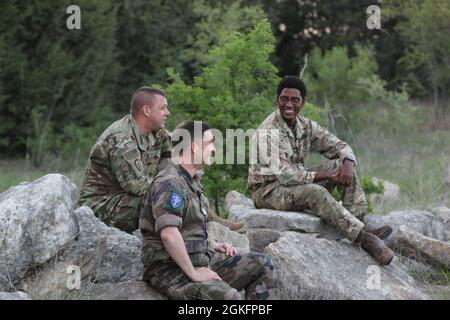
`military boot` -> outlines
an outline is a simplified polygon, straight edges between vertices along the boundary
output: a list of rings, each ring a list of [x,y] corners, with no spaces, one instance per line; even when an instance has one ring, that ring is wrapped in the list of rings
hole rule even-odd
[[[383,226],[379,228],[373,228],[366,226],[364,229],[365,231],[370,233],[374,235],[383,240],[389,237],[393,230],[392,227],[388,226]]]
[[[362,230],[359,234],[356,240],[356,243],[360,244],[362,248],[370,254],[380,263],[384,265],[390,264],[394,257],[394,253],[391,249],[386,246],[382,240],[373,234],[366,231]]]
[[[235,231],[241,233],[245,232],[246,230],[246,224],[243,222],[236,222],[224,219],[220,217],[215,213],[213,211],[209,211],[208,214],[208,221],[213,221],[223,225],[230,229],[231,231]]]

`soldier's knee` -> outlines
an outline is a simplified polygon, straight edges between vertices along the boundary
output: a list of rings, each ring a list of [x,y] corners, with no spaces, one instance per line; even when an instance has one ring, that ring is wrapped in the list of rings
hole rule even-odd
[[[272,271],[273,269],[273,265],[272,258],[264,254],[260,253],[252,252],[250,252],[245,255],[247,259],[251,261],[249,262],[255,266],[253,268],[255,272],[256,271],[263,270],[268,271]]]
[[[242,297],[240,293],[234,288],[232,288],[226,292],[223,297],[223,300],[242,300]]]
[[[305,186],[306,189],[306,193],[311,197],[319,197],[321,198],[331,196],[327,189],[324,187],[320,185],[316,184],[309,184]]]

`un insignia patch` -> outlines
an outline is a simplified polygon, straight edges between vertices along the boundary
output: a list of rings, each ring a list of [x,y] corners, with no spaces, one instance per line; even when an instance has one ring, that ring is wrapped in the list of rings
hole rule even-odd
[[[174,209],[178,209],[183,203],[184,199],[177,193],[173,191],[171,192],[171,196],[170,203],[172,208]]]

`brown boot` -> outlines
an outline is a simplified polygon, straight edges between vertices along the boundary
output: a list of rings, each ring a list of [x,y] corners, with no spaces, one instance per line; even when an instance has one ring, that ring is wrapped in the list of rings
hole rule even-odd
[[[379,238],[383,240],[389,237],[393,230],[392,227],[388,226],[383,226],[379,228],[371,228],[367,226],[363,229],[367,232],[371,233]]]
[[[236,222],[224,219],[220,217],[215,213],[213,211],[209,211],[208,213],[209,219],[207,220],[212,221],[213,221],[221,224],[225,226],[231,230],[231,231],[235,231],[241,233],[246,231],[246,226],[244,222]]]
[[[384,265],[390,264],[394,256],[394,252],[389,248],[385,245],[383,241],[373,234],[362,230],[358,236],[356,242],[360,244],[362,248],[370,254],[380,263]]]

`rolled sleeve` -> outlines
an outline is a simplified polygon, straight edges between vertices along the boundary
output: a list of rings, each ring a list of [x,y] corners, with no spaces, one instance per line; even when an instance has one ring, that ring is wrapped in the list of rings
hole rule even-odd
[[[174,214],[169,213],[165,213],[157,218],[155,222],[155,231],[159,233],[160,231],[166,227],[173,226],[171,227],[176,227],[180,228],[182,224],[182,219],[181,217]]]

